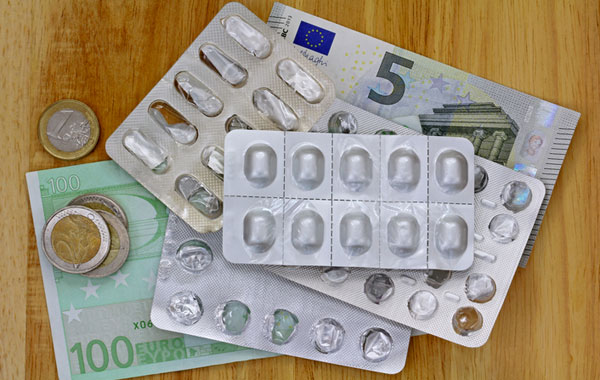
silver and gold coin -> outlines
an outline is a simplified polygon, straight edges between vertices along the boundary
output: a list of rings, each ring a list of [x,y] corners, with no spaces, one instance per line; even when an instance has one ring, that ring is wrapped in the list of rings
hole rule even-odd
[[[90,107],[79,101],[71,99],[63,99],[49,106],[42,114],[38,123],[38,132],[40,141],[47,152],[60,159],[67,160],[75,160],[84,157],[92,151],[98,142],[100,130],[98,120],[96,116]]]
[[[94,278],[99,278],[108,276],[118,271],[123,265],[128,257],[130,245],[127,229],[120,219],[114,215],[106,211],[100,210],[95,211],[104,219],[108,226],[111,238],[109,253],[103,262],[96,268],[90,271],[91,272],[82,273],[83,276]]]
[[[110,198],[102,194],[91,193],[89,194],[84,194],[77,197],[70,201],[68,205],[81,205],[98,211],[99,210],[105,211],[110,213],[117,217],[122,223],[127,230],[128,226],[128,222],[127,217],[123,209],[117,202]]]
[[[87,207],[81,206],[68,206],[57,211],[48,219],[42,231],[43,249],[49,261],[60,270],[71,273],[83,273],[91,271],[100,265],[107,257],[110,249],[111,241],[110,231],[106,222],[99,213]]]

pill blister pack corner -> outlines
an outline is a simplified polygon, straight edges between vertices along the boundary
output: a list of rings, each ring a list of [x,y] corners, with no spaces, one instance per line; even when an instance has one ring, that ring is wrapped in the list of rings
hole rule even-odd
[[[233,263],[334,266],[404,269],[443,269],[462,270],[471,266],[473,259],[473,146],[467,139],[450,137],[362,135],[259,131],[235,131],[226,136],[225,155],[224,254]]]
[[[483,345],[488,339],[505,298],[543,201],[545,188],[541,181],[479,157],[475,157],[474,189],[475,193],[474,262],[468,270],[460,271],[430,270],[426,271],[404,270],[383,271],[340,267],[321,268],[269,266],[269,270],[291,280],[392,320],[464,346],[475,347]],[[353,115],[358,132],[385,129],[387,133],[415,135],[415,131],[403,127],[337,100],[334,105],[315,126],[315,131],[326,131],[331,117],[342,110]]]
[[[407,327],[284,279],[259,266],[238,265],[227,262],[222,255],[222,232],[200,234],[171,212],[166,230],[162,254],[158,270],[156,287],[151,314],[152,321],[158,328],[262,350],[389,374],[400,372],[405,363],[411,331]]]
[[[308,131],[334,99],[335,93],[331,80],[309,63],[287,42],[274,33],[267,25],[240,3],[227,3],[165,75],[107,140],[106,147],[109,156],[161,201],[199,232],[217,231],[222,225],[223,167],[223,144],[226,132],[236,129],[274,129]]]

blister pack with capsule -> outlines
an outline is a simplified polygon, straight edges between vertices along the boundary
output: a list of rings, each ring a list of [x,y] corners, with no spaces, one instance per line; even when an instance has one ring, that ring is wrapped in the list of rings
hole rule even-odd
[[[222,255],[222,232],[200,234],[175,215],[170,212],[160,261],[151,315],[152,321],[157,328],[282,354],[385,373],[397,373],[404,367],[410,336],[410,329],[400,324],[375,315],[280,277],[259,266],[239,265],[228,263]]]
[[[473,261],[473,146],[467,139],[450,137],[363,135],[260,131],[235,131],[226,136],[225,149],[224,220],[224,255],[230,262],[237,263],[383,268],[392,269],[433,269],[462,270],[470,267]]]
[[[475,195],[474,261],[471,267],[463,271],[430,270],[426,271],[406,270],[383,271],[340,267],[321,268],[269,266],[268,269],[286,278],[376,314],[422,331],[468,347],[482,346],[488,339],[505,298],[534,224],[545,193],[545,188],[541,181],[479,157],[475,157],[474,189]],[[344,111],[346,119],[350,114],[357,132],[384,131],[389,134],[415,135],[415,132],[338,100],[315,126],[314,131],[327,131],[329,121]]]
[[[335,98],[333,84],[324,74],[310,64],[287,42],[282,39],[248,9],[237,2],[225,5],[185,52],[109,138],[106,147],[108,155],[161,201],[199,232],[217,231],[222,226],[223,164],[223,145],[225,134],[233,129],[272,129],[308,131]]]

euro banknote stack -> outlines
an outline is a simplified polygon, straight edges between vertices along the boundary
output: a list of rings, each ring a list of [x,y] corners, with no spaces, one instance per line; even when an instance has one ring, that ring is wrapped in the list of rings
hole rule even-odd
[[[27,181],[59,379],[118,379],[276,356],[271,353],[158,329],[153,324],[150,314],[169,209],[111,160],[27,173]],[[466,137],[474,144],[475,154],[539,179],[546,185],[547,192],[534,229],[521,261],[521,267],[526,265],[579,117],[578,113],[470,74],[285,5],[275,3],[267,23],[306,57],[304,64],[314,64],[334,81],[337,97],[353,105],[427,135]],[[60,270],[48,260],[43,241],[44,225],[53,214],[84,194],[101,194],[118,203],[126,215],[125,224],[129,240],[129,252],[125,262],[108,275],[99,278]]]

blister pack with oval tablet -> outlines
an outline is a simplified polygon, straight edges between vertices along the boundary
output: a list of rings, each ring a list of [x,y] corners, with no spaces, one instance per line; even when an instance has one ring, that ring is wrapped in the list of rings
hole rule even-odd
[[[151,319],[155,326],[162,329],[252,348],[345,366],[392,374],[403,370],[410,338],[410,328],[375,315],[280,277],[259,266],[238,265],[227,262],[222,255],[222,232],[200,234],[171,212],[167,225],[151,313]]]
[[[450,137],[363,135],[261,131],[234,131],[227,136],[225,146],[224,223],[224,255],[232,263],[358,267],[396,269],[425,269],[464,270],[471,266],[473,259],[473,231],[474,217],[473,194],[473,146],[467,139]]]
[[[279,129],[289,131],[308,131],[334,99],[334,88],[331,80],[301,56],[289,42],[283,40],[249,10],[239,3],[229,3],[223,7],[215,17],[156,85],[109,138],[105,146],[109,156],[161,201],[199,232],[217,231],[222,224],[223,168],[223,143],[227,131],[238,129]]]
[[[471,267],[462,271],[432,270],[423,271],[411,270],[398,270],[384,271],[343,267],[320,268],[269,266],[269,270],[291,280],[376,314],[422,331],[468,347],[482,346],[488,339],[503,303],[535,222],[545,194],[545,187],[541,181],[485,159],[476,156],[474,163],[475,220],[473,240],[475,258]],[[371,133],[384,129],[388,134],[407,135],[416,135],[416,132],[341,101],[336,100],[333,105],[314,127],[315,131],[327,132],[330,119],[339,117],[339,111],[352,115],[355,124],[353,130],[359,133]]]

